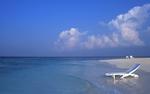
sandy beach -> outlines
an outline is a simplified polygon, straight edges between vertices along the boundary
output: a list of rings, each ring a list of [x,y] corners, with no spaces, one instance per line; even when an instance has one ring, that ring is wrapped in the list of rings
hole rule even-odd
[[[128,68],[132,65],[136,63],[142,64],[141,65],[140,70],[147,71],[145,72],[150,72],[150,58],[135,58],[129,59],[124,58],[120,59],[116,59],[104,60],[100,60],[100,62],[104,62],[114,65],[119,68]]]

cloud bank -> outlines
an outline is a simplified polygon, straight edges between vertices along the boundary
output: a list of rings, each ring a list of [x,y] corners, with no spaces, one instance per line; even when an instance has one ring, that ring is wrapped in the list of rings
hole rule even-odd
[[[142,40],[140,36],[140,32],[142,32],[140,29],[144,26],[150,16],[150,4],[146,4],[142,6],[137,6],[131,9],[126,13],[118,15],[115,19],[113,19],[107,23],[106,23],[108,27],[112,28],[113,32],[108,35],[99,35],[101,34],[95,35],[88,35],[87,33],[79,31],[77,28],[71,28],[68,30],[67,30],[60,32],[59,36],[55,44],[61,48],[62,49],[68,49],[79,48],[88,49],[101,48],[112,47],[137,46],[141,46],[145,45],[144,40]],[[145,27],[148,28],[149,31],[149,27]]]

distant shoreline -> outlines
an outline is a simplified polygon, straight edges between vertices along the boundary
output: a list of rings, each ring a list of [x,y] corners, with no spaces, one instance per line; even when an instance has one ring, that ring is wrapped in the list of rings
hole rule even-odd
[[[129,59],[123,58],[125,59],[115,59],[103,60],[99,60],[100,62],[104,62],[114,65],[119,68],[128,68],[132,65],[136,63],[142,64],[141,65],[140,70],[147,71],[145,72],[150,72],[150,58],[135,58]]]
[[[0,58],[107,58],[114,59],[112,58],[117,59],[121,59],[119,58],[123,59],[126,57],[124,56],[0,56]],[[150,58],[150,56],[135,56],[133,57],[140,58]]]

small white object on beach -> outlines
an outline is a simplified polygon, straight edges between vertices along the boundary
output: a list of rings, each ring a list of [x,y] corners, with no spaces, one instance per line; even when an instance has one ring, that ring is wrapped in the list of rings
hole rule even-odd
[[[129,56],[126,56],[126,59],[129,59]]]
[[[130,59],[134,58],[134,57],[130,55]]]
[[[131,54],[130,56],[126,56],[126,59],[130,59],[134,58]]]

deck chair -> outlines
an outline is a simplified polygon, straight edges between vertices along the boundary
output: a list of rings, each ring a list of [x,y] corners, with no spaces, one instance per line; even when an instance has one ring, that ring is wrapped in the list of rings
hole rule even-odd
[[[105,73],[105,76],[111,76],[115,79],[116,76],[119,76],[121,79],[129,76],[134,77],[140,77],[136,74],[133,73],[140,67],[140,64],[135,64],[130,67],[132,68],[130,68],[125,72],[119,72],[109,73]]]

